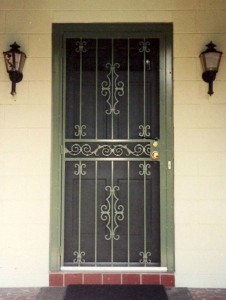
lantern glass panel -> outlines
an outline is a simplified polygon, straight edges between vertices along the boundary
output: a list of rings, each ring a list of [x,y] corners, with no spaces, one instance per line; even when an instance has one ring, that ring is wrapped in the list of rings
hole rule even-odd
[[[206,71],[206,65],[205,56],[202,52],[200,55],[200,58],[203,71]]]
[[[17,68],[19,68],[17,70],[22,73],[22,72],[24,65],[26,57],[27,56],[23,53],[20,53],[19,56],[20,56],[18,62]]]
[[[204,54],[205,58],[205,71],[218,71],[219,64],[221,56],[221,53],[215,52],[208,52]]]
[[[13,57],[12,53],[11,53],[8,51],[3,53],[6,67],[8,73],[9,72],[13,70]]]
[[[7,72],[15,71],[19,71],[21,74],[23,69],[26,57],[26,55],[22,52],[20,53],[8,51],[6,52],[4,52],[4,57],[7,70]]]

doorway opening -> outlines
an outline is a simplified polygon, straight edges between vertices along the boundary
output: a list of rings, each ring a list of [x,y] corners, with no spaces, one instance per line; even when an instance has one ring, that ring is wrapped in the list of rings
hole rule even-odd
[[[173,246],[173,146],[172,101],[172,24],[53,24],[53,112],[52,177],[51,256],[51,269],[110,267],[141,268],[163,267],[170,271],[174,269]]]

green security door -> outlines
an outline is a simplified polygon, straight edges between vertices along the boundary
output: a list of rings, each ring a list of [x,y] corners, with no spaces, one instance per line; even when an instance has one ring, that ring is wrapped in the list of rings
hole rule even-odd
[[[121,25],[111,25],[104,32],[97,26],[89,30],[79,29],[63,35],[63,56],[62,69],[63,77],[61,158],[61,201],[62,205],[61,220],[61,267],[96,267],[101,266],[150,267],[167,265],[167,253],[166,248],[167,238],[167,190],[170,190],[172,157],[166,157],[170,154],[169,141],[171,134],[167,116],[166,92],[166,38],[159,33],[124,30]]]

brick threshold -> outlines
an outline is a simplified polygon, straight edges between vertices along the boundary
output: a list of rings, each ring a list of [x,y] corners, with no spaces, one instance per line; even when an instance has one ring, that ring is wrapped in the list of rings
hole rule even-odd
[[[175,287],[175,277],[174,273],[95,273],[84,273],[62,272],[58,272],[54,273],[49,273],[49,287],[65,287],[71,284],[142,284],[149,284],[162,285],[166,287]]]

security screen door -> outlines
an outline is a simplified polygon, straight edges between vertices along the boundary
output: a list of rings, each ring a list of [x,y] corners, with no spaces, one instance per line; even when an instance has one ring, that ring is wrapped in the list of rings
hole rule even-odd
[[[62,170],[62,216],[63,230],[61,235],[62,251],[62,266],[159,266],[161,262],[161,246],[160,213],[162,189],[161,179],[166,168],[161,168],[161,156],[164,157],[164,139],[165,135],[160,116],[162,107],[160,99],[161,78],[160,69],[160,39],[147,34],[129,35],[115,33],[107,34],[102,32],[94,34],[84,32],[84,35],[74,33],[64,37],[63,41],[64,53],[64,92],[62,129],[63,133]]]

